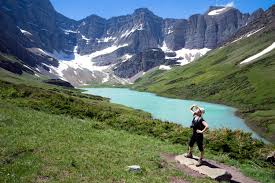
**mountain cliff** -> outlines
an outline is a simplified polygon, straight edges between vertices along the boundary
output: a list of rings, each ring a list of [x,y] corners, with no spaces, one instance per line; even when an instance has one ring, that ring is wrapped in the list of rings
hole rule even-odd
[[[0,2],[0,17],[1,21],[0,36],[1,40],[0,45],[1,52],[12,54],[22,60],[36,72],[53,78],[60,78],[68,81],[75,85],[82,85],[94,83],[128,83],[134,81],[137,76],[161,65],[165,65],[169,67],[176,65],[185,65],[205,54],[209,51],[222,45],[237,36],[241,36],[250,31],[255,31],[264,27],[272,21],[274,16],[274,6],[267,11],[258,10],[251,15],[243,13],[232,7],[211,6],[204,14],[195,14],[186,19],[166,19],[159,17],[146,8],[141,8],[128,15],[105,19],[96,15],[89,16],[79,21],[72,20],[55,11],[49,0],[21,0],[17,1],[5,0]]]

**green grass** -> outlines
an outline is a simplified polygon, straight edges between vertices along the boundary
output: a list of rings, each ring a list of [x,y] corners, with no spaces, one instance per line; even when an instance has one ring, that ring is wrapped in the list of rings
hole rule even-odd
[[[176,145],[146,136],[133,134],[108,128],[97,129],[96,125],[99,121],[92,120],[73,118],[61,115],[59,116],[27,109],[23,109],[1,103],[0,136],[0,158],[1,162],[0,173],[0,182],[37,182],[45,180],[52,182],[120,182],[124,181],[129,182],[168,182],[169,178],[173,176],[177,176],[197,182],[212,182],[208,179],[201,179],[195,180],[179,172],[172,166],[161,166],[160,152],[180,153],[187,150],[180,145]],[[137,164],[142,167],[142,173],[131,173],[127,171],[127,166]]]
[[[114,181],[139,182],[166,182],[172,176],[182,176],[187,180],[200,182],[211,181],[203,179],[195,180],[179,172],[171,165],[161,168],[162,161],[159,156],[162,152],[179,154],[187,151],[187,144],[192,130],[176,124],[152,119],[148,113],[109,103],[107,99],[100,97],[81,94],[76,91],[71,91],[48,88],[41,88],[0,81],[0,87],[0,140],[1,164],[0,173],[2,174],[0,182],[26,182],[47,180],[51,182],[78,182],[82,180],[88,182],[110,182]],[[265,156],[275,147],[270,145],[266,145],[259,141],[251,138],[251,134],[225,129],[207,132],[206,137],[206,157],[238,167],[248,175],[263,182],[272,182],[272,167],[264,161]],[[130,174],[125,170],[126,165],[139,164],[144,168],[143,174]],[[254,168],[250,164],[251,158],[257,166],[261,167],[258,174],[253,174]]]
[[[0,182],[168,182],[170,178],[176,176],[190,182],[214,182],[209,179],[195,179],[178,171],[173,164],[167,164],[160,157],[161,153],[173,153],[180,154],[187,151],[187,145],[191,132],[190,128],[185,128],[177,124],[152,119],[150,114],[123,106],[110,103],[108,99],[96,96],[81,94],[79,90],[70,90],[45,84],[38,80],[33,82],[33,77],[25,73],[20,76],[0,70],[1,77],[0,82]],[[250,133],[221,129],[207,132],[205,141],[207,158],[219,161],[239,168],[242,172],[251,177],[262,182],[272,182],[274,177],[273,167],[263,160],[274,149],[274,145],[269,145],[252,138]],[[127,165],[139,164],[143,169],[142,173],[135,174],[127,172]],[[261,110],[254,113],[259,117],[272,115],[272,111]]]
[[[99,127],[100,121],[85,119],[74,118],[62,115],[54,115],[29,109],[16,107],[12,105],[8,105],[0,102],[0,162],[0,182],[109,182],[168,182],[169,178],[176,176],[192,182],[213,182],[209,179],[195,179],[180,172],[172,165],[165,164],[160,157],[161,152],[179,154],[187,151],[186,146],[175,144],[155,138],[143,135],[139,135],[120,130],[116,130],[104,125]],[[241,168],[243,172],[263,182],[271,182],[272,178],[272,170],[265,168],[258,169],[255,177],[253,165],[247,163],[239,164],[239,162],[221,154],[215,156],[207,150],[207,157],[231,164]],[[142,168],[142,173],[131,173],[127,171],[127,165],[139,164]]]
[[[194,62],[185,66],[175,68],[165,72],[158,71],[147,74],[141,78],[131,87],[138,90],[152,92],[159,95],[177,98],[200,100],[211,102],[220,103],[236,107],[238,108],[241,116],[245,118],[248,124],[258,133],[272,142],[275,142],[275,131],[274,127],[275,121],[275,113],[268,116],[258,115],[256,119],[254,112],[261,111],[270,111],[275,109],[275,56],[275,50],[261,57],[251,64],[240,66],[239,63],[246,58],[257,53],[272,44],[275,40],[275,31],[253,36],[248,38],[228,45],[222,48],[217,49],[210,52],[205,56]]]

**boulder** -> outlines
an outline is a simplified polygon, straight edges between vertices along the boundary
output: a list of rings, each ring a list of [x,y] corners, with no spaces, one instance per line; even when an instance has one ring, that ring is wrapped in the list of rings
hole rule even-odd
[[[197,167],[196,165],[197,163],[198,157],[188,158],[185,157],[185,154],[181,155],[179,155],[175,157],[175,160],[181,164],[182,164],[190,168],[191,169],[207,176],[218,181],[227,181],[231,180],[232,176],[230,173],[223,169],[205,162],[200,166]]]
[[[141,167],[138,165],[130,165],[132,166],[128,166],[128,171],[131,172],[140,172],[141,171]]]

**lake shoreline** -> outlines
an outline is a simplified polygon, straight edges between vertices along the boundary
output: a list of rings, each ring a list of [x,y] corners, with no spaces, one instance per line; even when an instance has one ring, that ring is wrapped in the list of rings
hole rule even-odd
[[[274,140],[273,138],[269,138],[269,137],[264,135],[265,129],[258,126],[253,123],[254,122],[249,121],[245,114],[240,111],[239,107],[235,106],[234,105],[225,103],[226,102],[219,101],[203,100],[201,97],[200,101],[213,103],[214,102],[217,104],[219,104],[223,105],[237,109],[234,114],[244,120],[245,124],[258,135],[262,138],[269,143],[273,142]],[[173,99],[183,99],[175,95],[167,94],[156,93],[151,91],[143,90],[139,90],[131,87],[127,89],[143,92],[148,92],[156,94],[158,96],[165,97]],[[186,98],[186,100],[197,100],[194,98]]]
[[[195,100],[198,102],[206,102],[210,104],[214,104],[221,105],[225,107],[228,107],[233,109],[235,110],[231,112],[233,112],[235,117],[237,117],[242,120],[243,124],[245,124],[252,132],[249,133],[254,133],[254,134],[259,137],[254,137],[258,139],[260,139],[259,138],[268,143],[269,143],[269,140],[260,135],[260,133],[252,128],[245,118],[242,118],[245,116],[240,115],[240,113],[239,109],[225,104],[221,102],[218,102],[214,103],[211,101],[207,101],[196,99],[183,99],[186,100]],[[144,92],[152,94],[159,97],[163,97],[173,99],[177,99],[184,100],[176,96],[159,94],[158,93],[150,92],[142,90],[137,90],[133,88],[129,88],[129,86],[127,87],[123,87],[123,89],[126,89],[139,92]],[[169,121],[177,124],[179,124],[179,122],[174,120],[171,120]],[[111,87],[105,86],[107,87],[100,87],[103,88],[119,88],[117,87]],[[132,108],[134,107],[129,106],[126,104],[121,104]],[[186,124],[181,124],[185,127],[187,127]],[[232,126],[233,130],[237,127]],[[83,89],[89,89],[86,87],[84,88],[80,88]],[[89,87],[92,88],[97,88],[98,90],[98,87]],[[230,127],[224,127],[227,128],[232,128]],[[145,112],[149,112],[147,111],[145,110]],[[166,120],[161,119],[164,121]],[[243,130],[245,131],[244,128]],[[95,95],[97,95],[96,93]],[[106,97],[105,95],[104,97]],[[108,96],[107,98],[109,98]],[[143,110],[144,112],[144,109]]]

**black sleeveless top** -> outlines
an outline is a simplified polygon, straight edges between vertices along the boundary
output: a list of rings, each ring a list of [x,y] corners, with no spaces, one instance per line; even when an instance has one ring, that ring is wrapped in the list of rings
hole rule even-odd
[[[193,133],[196,133],[196,130],[203,130],[205,127],[202,122],[205,120],[201,117],[200,117],[196,119],[196,116],[195,116],[192,121],[192,126],[191,126],[193,129]]]

